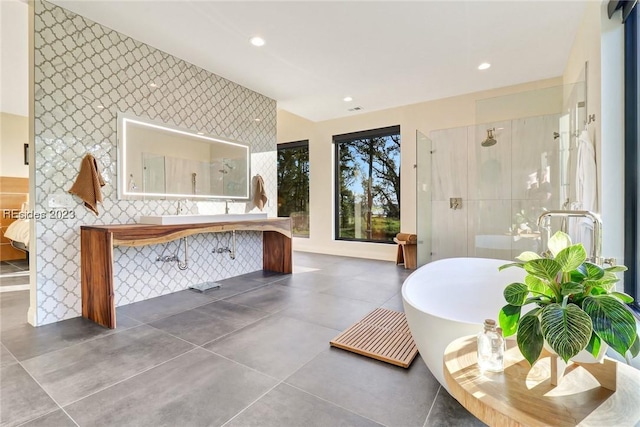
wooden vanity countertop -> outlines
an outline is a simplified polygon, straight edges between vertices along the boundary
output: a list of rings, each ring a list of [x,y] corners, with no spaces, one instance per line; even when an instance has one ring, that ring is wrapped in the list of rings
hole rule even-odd
[[[292,237],[290,218],[268,218],[259,219],[223,222],[207,223],[163,225],[147,224],[123,224],[101,225],[82,225],[80,230],[90,230],[112,234],[113,246],[140,246],[163,243],[196,234],[214,232],[247,231],[273,231],[290,238]]]

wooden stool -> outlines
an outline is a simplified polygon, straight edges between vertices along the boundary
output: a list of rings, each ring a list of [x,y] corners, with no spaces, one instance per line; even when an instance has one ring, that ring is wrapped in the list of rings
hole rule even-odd
[[[394,240],[398,244],[397,249],[396,265],[404,264],[405,269],[417,269],[417,236],[414,234],[402,233],[398,233]]]

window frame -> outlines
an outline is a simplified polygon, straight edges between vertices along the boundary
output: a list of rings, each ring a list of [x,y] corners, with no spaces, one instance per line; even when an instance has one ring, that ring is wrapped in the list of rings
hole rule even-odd
[[[401,129],[400,125],[394,125],[385,127],[336,135],[333,135],[332,141],[334,146],[334,207],[333,211],[334,219],[334,240],[339,241],[344,241],[383,244],[397,244],[391,240],[385,241],[370,239],[339,237],[340,227],[340,168],[340,161],[339,144],[359,139],[390,136],[393,135],[401,135]],[[399,214],[401,211],[401,204],[400,197],[398,197],[398,206]],[[402,142],[400,138],[400,146],[402,146]],[[400,161],[398,166],[400,169]]]
[[[625,263],[629,269],[624,273],[624,291],[636,300],[631,305],[636,311],[640,311],[640,255],[639,251],[640,239],[640,221],[638,207],[638,198],[640,198],[640,178],[638,174],[638,155],[640,151],[640,113],[638,105],[640,101],[640,57],[637,52],[640,47],[640,26],[638,22],[640,11],[640,7],[636,6],[626,19],[624,25],[625,41],[624,45],[625,59],[624,70],[625,104],[624,155],[625,180],[624,227],[625,231],[624,252]]]
[[[276,157],[281,150],[285,150],[302,148],[306,148],[307,151],[309,175],[310,173],[311,165],[310,159],[309,140],[308,139],[304,140],[300,140],[291,142],[277,143]],[[310,208],[309,210],[310,202],[310,176],[309,176],[307,185],[308,189],[307,200],[307,215],[310,216]],[[293,234],[293,228],[292,233],[293,237],[307,239],[311,237],[311,232],[310,221],[309,224],[309,235],[297,235]],[[278,181],[277,186],[277,193],[279,193],[280,186]],[[279,218],[278,206],[276,206],[276,214]]]

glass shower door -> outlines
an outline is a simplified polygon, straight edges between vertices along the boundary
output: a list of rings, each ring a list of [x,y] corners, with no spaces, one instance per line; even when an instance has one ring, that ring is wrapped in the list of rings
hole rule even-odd
[[[416,217],[417,247],[417,266],[419,267],[428,263],[431,261],[432,252],[431,225],[432,221],[431,196],[431,175],[432,141],[425,135],[419,131],[416,131]]]

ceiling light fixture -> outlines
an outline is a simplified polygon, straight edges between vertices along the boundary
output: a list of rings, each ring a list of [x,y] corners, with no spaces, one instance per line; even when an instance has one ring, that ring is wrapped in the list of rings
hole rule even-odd
[[[250,38],[250,43],[255,46],[258,47],[265,45],[266,42],[265,41],[262,37],[257,36],[253,36],[255,37]]]
[[[478,66],[478,70],[485,70],[491,67],[491,64],[486,62],[484,62]]]
[[[342,99],[344,100],[342,101],[346,102],[350,102],[354,99],[352,97],[348,96]]]
[[[158,85],[156,83],[152,82],[148,84],[149,87],[154,88],[158,87]]]
[[[254,121],[259,122],[262,120],[259,118],[255,118]]]

